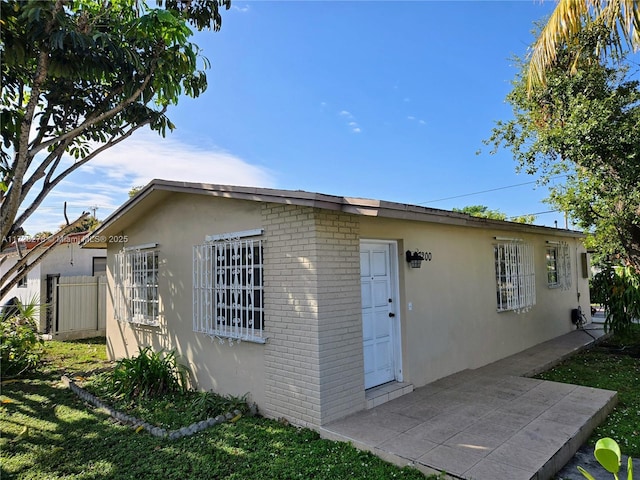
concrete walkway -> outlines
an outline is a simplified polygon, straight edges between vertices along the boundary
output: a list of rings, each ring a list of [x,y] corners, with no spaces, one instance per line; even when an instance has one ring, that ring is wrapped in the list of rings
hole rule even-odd
[[[578,350],[591,344],[605,333],[594,324],[587,326],[588,331],[575,331],[481,368],[463,371],[417,389],[412,392],[371,409],[360,412],[324,426],[320,433],[327,438],[351,442],[356,447],[370,451],[383,458],[399,465],[411,465],[427,473],[446,472],[449,478],[481,480],[548,480],[567,463],[596,427],[612,409],[618,399],[615,392],[523,377],[536,374]]]

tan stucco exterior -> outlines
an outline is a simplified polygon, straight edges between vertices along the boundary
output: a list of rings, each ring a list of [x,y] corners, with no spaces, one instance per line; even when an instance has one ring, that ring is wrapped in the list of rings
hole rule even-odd
[[[546,273],[546,242],[559,240],[551,230],[542,235],[518,232],[511,235],[534,245],[537,303],[531,310],[525,313],[498,312],[496,306],[496,291],[493,246],[496,242],[495,237],[505,237],[505,231],[375,218],[362,217],[360,233],[362,238],[399,240],[402,348],[403,355],[404,381],[412,383],[417,387],[455,372],[484,365],[575,329],[571,322],[570,312],[580,304],[583,312],[589,312],[588,278],[581,278],[578,261],[585,250],[580,239],[560,238],[570,244],[572,255],[572,287],[568,290],[548,287]],[[406,249],[432,252],[432,261],[423,262],[421,269],[411,269],[403,259]],[[408,310],[408,303],[412,303],[412,311]]]
[[[222,344],[207,337],[193,332],[192,313],[192,246],[203,243],[206,235],[261,227],[260,205],[253,202],[213,199],[176,193],[170,195],[162,202],[138,210],[115,230],[106,236],[118,240],[126,238],[128,242],[108,243],[108,269],[109,289],[107,297],[107,347],[110,358],[120,358],[137,354],[139,346],[152,346],[155,350],[174,349],[178,352],[181,362],[189,367],[199,388],[238,396],[250,393],[252,399],[260,405],[264,403],[264,346],[245,342],[231,346],[227,343]],[[113,303],[113,255],[122,248],[151,243],[158,243],[159,257],[159,271],[160,327],[151,327],[119,322],[114,319]]]
[[[140,197],[125,204],[95,233],[99,238],[127,239],[127,243],[108,243],[110,293],[107,303],[108,352],[113,359],[136,354],[140,345],[176,350],[193,373],[198,388],[233,395],[249,394],[266,416],[284,417],[300,425],[322,425],[365,407],[360,278],[360,242],[364,240],[392,240],[397,275],[399,338],[401,368],[396,377],[417,387],[460,370],[481,366],[572,330],[570,311],[579,305],[589,313],[588,279],[582,278],[579,257],[584,250],[578,232],[471,219],[463,215],[375,201],[339,198],[306,193],[158,182],[145,188]],[[263,228],[265,329],[266,343],[220,343],[193,331],[193,275],[192,246],[203,243],[206,236]],[[160,326],[142,326],[113,320],[113,255],[123,248],[148,243],[158,243],[159,270]],[[502,236],[516,237],[534,245],[537,303],[527,313],[497,312],[493,244]],[[547,287],[545,251],[548,241],[562,240],[570,245],[573,278],[570,290]],[[419,269],[410,269],[403,255],[407,249],[431,252],[431,259]]]

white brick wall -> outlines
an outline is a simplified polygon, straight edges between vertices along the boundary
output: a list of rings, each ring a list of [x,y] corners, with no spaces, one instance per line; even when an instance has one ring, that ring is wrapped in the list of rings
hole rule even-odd
[[[297,424],[320,425],[364,408],[364,392],[360,297],[358,217],[297,206],[265,204],[262,211],[265,234],[265,330],[269,339],[265,347],[265,414],[275,417],[284,417]]]
[[[361,308],[361,298],[359,252],[359,217],[351,215],[324,211],[320,211],[316,218],[316,234],[319,263],[318,272],[318,301],[321,307],[319,323],[320,364],[322,411],[322,420],[323,424],[362,409],[365,403]]]

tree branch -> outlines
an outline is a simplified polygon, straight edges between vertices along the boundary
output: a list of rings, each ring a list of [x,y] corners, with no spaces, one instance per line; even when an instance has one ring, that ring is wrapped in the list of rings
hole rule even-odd
[[[133,94],[112,109],[94,117],[90,115],[77,127],[64,134],[58,136],[50,140],[32,148],[29,155],[34,156],[40,151],[59,142],[63,142],[69,139],[74,139],[89,128],[101,122],[112,118],[123,110],[128,106],[136,101],[142,94],[148,85],[155,72],[155,62],[152,62],[151,69],[144,79],[142,83],[133,93]]]
[[[22,182],[29,164],[29,137],[32,123],[42,86],[47,78],[49,62],[49,51],[47,47],[43,47],[38,57],[37,65],[30,91],[30,96],[21,125],[18,145],[16,147],[16,157],[9,188],[0,208],[0,233],[4,238],[13,226],[9,219],[14,219],[19,208],[22,189]],[[52,16],[45,28],[45,33],[50,34],[53,29],[54,23],[58,13],[63,9],[64,0],[57,0],[52,11]]]
[[[65,152],[66,148],[69,146],[69,142],[59,144],[43,161],[42,161],[36,170],[23,185],[23,186],[20,198],[20,205],[24,200],[31,189],[40,179],[46,175],[45,183],[46,184],[51,175],[53,170],[56,168]],[[46,169],[53,163],[54,165],[47,175],[46,173]],[[14,224],[14,227],[20,227],[21,223],[17,224]]]
[[[134,126],[133,126],[121,136],[117,138],[113,138],[105,144],[92,152],[82,160],[75,163],[62,172],[55,178],[44,185],[37,196],[29,206],[20,216],[15,222],[12,228],[16,228],[22,225],[35,211],[41,204],[45,197],[49,194],[50,190],[56,186],[59,182],[71,173],[87,163],[100,153],[109,148],[113,147],[133,134],[138,129],[150,123],[152,119],[148,119]],[[48,180],[51,178],[52,170],[47,176]],[[162,109],[162,113],[166,112],[166,107]]]

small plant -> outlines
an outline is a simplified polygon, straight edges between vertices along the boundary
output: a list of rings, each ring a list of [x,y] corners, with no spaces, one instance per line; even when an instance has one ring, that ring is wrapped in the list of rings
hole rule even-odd
[[[38,303],[37,298],[33,298],[28,303],[24,304],[17,299],[9,306],[5,307],[0,314],[0,375],[4,378],[15,377],[32,370],[37,367],[43,352],[43,341],[37,333],[37,327]]]
[[[237,410],[244,414],[249,411],[249,407],[247,401],[248,394],[239,397],[230,395],[224,396],[216,394],[212,392],[199,392],[191,405],[195,415],[201,420]]]
[[[113,390],[115,394],[134,401],[137,397],[147,397],[156,396],[168,393],[181,393],[187,391],[187,368],[177,362],[175,351],[164,353],[165,351],[155,352],[149,347],[139,348],[139,355],[135,357],[122,359],[118,361],[111,377]]]
[[[615,480],[619,480],[618,473],[620,471],[621,461],[621,451],[616,441],[610,438],[606,437],[597,441],[594,452],[594,456],[598,461],[608,472],[612,473]],[[627,469],[627,480],[633,480],[633,467],[632,458],[628,456]],[[594,480],[596,479],[583,468],[579,466],[577,468],[583,476],[589,480]]]

